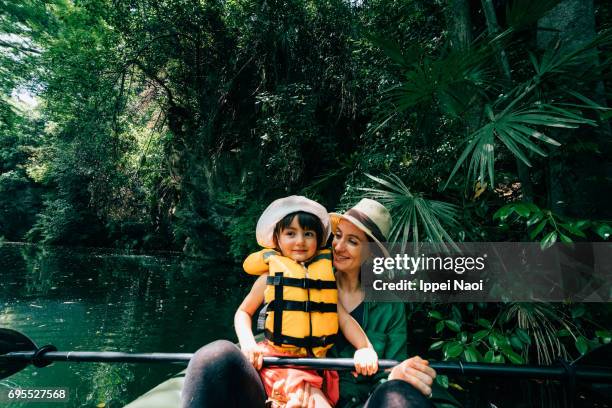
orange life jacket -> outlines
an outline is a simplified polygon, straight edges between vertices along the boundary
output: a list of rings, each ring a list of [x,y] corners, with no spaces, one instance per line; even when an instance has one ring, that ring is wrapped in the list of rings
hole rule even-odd
[[[338,329],[338,317],[337,310],[338,294],[333,270],[330,250],[319,250],[311,260],[303,265],[270,249],[265,249],[248,256],[243,265],[245,271],[250,274],[259,275],[268,272],[267,283],[264,295],[267,306],[266,312],[265,331],[266,338],[275,346],[297,355],[323,357],[336,340]]]

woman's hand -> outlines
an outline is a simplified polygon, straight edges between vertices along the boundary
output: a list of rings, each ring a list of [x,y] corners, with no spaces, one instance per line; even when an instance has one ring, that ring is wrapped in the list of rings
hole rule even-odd
[[[260,370],[263,364],[264,351],[265,351],[262,347],[255,343],[256,344],[250,344],[245,346],[241,346],[241,350],[247,359],[253,366],[256,370]]]
[[[392,369],[388,378],[390,380],[396,379],[404,381],[410,384],[418,390],[425,396],[430,397],[432,393],[431,387],[436,376],[436,373],[434,369],[430,367],[428,361],[423,359],[418,356],[416,356],[403,361]]]
[[[358,374],[367,375],[371,375],[375,374],[378,370],[378,357],[374,349],[369,347],[356,350],[353,359],[354,359],[355,369]]]

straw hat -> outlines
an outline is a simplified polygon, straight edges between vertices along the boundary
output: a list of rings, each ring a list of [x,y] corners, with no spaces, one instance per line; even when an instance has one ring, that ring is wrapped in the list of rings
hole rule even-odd
[[[276,225],[286,216],[292,213],[301,211],[312,214],[320,220],[323,226],[323,237],[322,242],[326,242],[330,234],[330,226],[329,215],[326,209],[321,204],[302,196],[296,196],[294,195],[275,200],[265,209],[258,221],[256,228],[256,236],[258,244],[263,247],[270,248],[275,247],[274,236],[274,230]]]
[[[382,243],[388,240],[392,222],[391,215],[385,206],[372,199],[365,198],[343,214],[335,213],[330,213],[331,228],[334,235],[340,220],[345,219],[353,224],[373,240],[381,249],[386,256],[390,255]]]

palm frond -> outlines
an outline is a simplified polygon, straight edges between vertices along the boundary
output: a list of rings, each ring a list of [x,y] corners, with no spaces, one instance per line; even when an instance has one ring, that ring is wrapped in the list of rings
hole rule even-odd
[[[573,109],[573,108],[584,109],[588,109],[592,110],[596,112],[600,115],[600,120],[602,121],[606,120],[604,115],[612,110],[610,107],[604,106],[597,102],[591,99],[579,92],[569,89],[562,89],[563,92],[583,103],[574,103],[568,102],[558,103],[559,106],[567,107]]]
[[[403,49],[395,42],[393,41],[374,34],[366,34],[365,37],[382,50],[394,62],[405,68],[409,68],[414,63],[420,59],[423,53],[422,49],[415,47],[410,47]]]
[[[536,355],[536,360],[538,364],[550,364],[559,358],[567,359],[569,354],[563,343],[561,342],[557,333],[561,329],[566,330],[572,337],[576,338],[579,332],[575,325],[562,313],[560,309],[551,304],[539,303],[511,303],[506,310],[502,311],[502,321],[509,321],[515,319],[519,328],[525,330],[533,337]]]
[[[418,105],[428,105],[437,101],[444,112],[456,116],[466,111],[468,107],[473,104],[474,100],[485,96],[485,89],[495,89],[495,82],[490,80],[492,72],[490,65],[482,63],[491,57],[492,53],[491,47],[487,44],[473,46],[469,51],[458,52],[454,51],[442,58],[436,59],[424,58],[420,61],[412,64],[404,73],[402,82],[384,91],[387,117],[392,113],[400,113]]]
[[[469,138],[466,147],[461,154],[444,187],[445,188],[459,169],[471,154],[468,171],[470,180],[472,184],[478,181],[483,182],[488,175],[490,186],[494,186],[495,141],[499,141],[504,146],[518,159],[527,165],[532,166],[528,156],[529,151],[541,156],[547,156],[546,152],[531,140],[534,139],[553,146],[560,146],[559,142],[535,129],[534,126],[542,126],[552,128],[576,128],[583,124],[596,126],[596,122],[590,119],[585,118],[574,112],[549,104],[535,104],[529,107],[512,111],[507,108],[498,114],[493,114],[490,107],[486,108],[490,121],[472,134]]]
[[[583,45],[568,52],[564,50],[561,42],[557,42],[554,46],[546,49],[539,59],[534,55],[530,53],[530,60],[537,75],[536,79],[540,81],[554,74],[564,74],[573,72],[580,73],[585,73],[585,65],[591,66],[588,71],[590,75],[594,76],[608,65],[606,62],[602,63],[597,63],[594,57],[597,53],[599,48],[604,48],[612,46],[612,28],[601,32],[591,41],[584,44]]]
[[[441,243],[445,249],[447,244],[456,249],[454,241],[448,231],[449,228],[455,229],[459,228],[458,217],[458,207],[453,204],[424,198],[418,194],[414,195],[398,176],[391,174],[384,178],[366,174],[366,176],[384,188],[359,188],[368,197],[376,200],[388,208],[392,215],[394,221],[390,236],[390,242],[401,243],[402,252],[410,240],[417,246],[422,234],[427,241],[435,243]]]

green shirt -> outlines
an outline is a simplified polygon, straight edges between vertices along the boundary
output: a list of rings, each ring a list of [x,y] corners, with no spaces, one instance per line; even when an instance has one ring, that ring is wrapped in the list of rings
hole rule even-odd
[[[364,302],[362,326],[380,359],[393,359],[401,361],[407,358],[407,333],[405,309],[403,303],[374,303]],[[366,401],[374,387],[387,379],[388,373],[380,372],[373,376],[359,376],[355,378],[350,371],[340,371],[340,400],[337,407],[346,408],[361,407]],[[329,357],[353,358],[355,348],[349,343],[345,341],[339,343],[328,352]]]
[[[408,357],[407,346],[407,328],[405,308],[404,303],[374,303],[364,302],[362,327],[378,355],[378,359],[390,359],[402,361]],[[387,380],[388,372],[380,372],[372,376],[359,376],[355,378],[350,371],[339,371],[340,383],[340,399],[337,405],[338,408],[355,408],[362,407],[376,386]],[[461,406],[448,392],[434,381],[432,401],[437,408],[455,408]],[[354,347],[345,340],[340,340],[328,353],[328,357],[352,358],[355,351]]]

